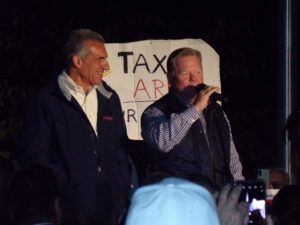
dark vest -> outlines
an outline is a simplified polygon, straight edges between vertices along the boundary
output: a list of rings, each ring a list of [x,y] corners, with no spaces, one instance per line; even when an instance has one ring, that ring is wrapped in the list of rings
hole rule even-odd
[[[152,171],[160,171],[165,172],[173,176],[188,178],[206,177],[219,185],[232,181],[232,176],[229,169],[230,153],[230,132],[229,125],[219,104],[213,103],[208,106],[203,112],[207,125],[207,129],[208,143],[205,135],[204,130],[199,119],[191,127],[189,131],[179,144],[175,145],[168,153],[164,153],[156,149],[149,149],[149,158]],[[162,111],[168,119],[172,113],[180,113],[188,107],[182,103],[178,97],[171,93],[169,93],[148,107],[155,107]]]

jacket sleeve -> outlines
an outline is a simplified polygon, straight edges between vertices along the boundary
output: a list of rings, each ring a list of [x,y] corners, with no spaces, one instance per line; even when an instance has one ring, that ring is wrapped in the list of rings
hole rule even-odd
[[[121,176],[122,181],[121,182],[126,185],[125,186],[129,187],[131,169],[130,168],[128,149],[129,147],[129,139],[127,133],[126,126],[124,118],[120,100],[118,95],[116,93],[116,108],[118,116],[119,119],[120,117],[120,135],[119,139],[120,143],[120,148],[119,148],[117,153],[117,157],[119,164],[119,171],[122,171],[122,178]]]
[[[19,162],[21,167],[28,167],[35,164],[40,164],[51,167],[48,156],[49,154],[50,143],[51,131],[51,122],[46,113],[47,106],[43,99],[41,95],[37,95],[33,97],[30,103],[25,116],[23,127],[21,134],[19,145],[15,157]]]

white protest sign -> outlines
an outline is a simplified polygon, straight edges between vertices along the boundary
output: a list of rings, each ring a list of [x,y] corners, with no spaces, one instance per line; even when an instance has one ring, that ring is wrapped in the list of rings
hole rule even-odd
[[[166,64],[169,54],[175,49],[183,47],[190,47],[199,50],[202,55],[202,62],[204,74],[204,82],[209,85],[220,86],[219,56],[214,49],[201,39],[183,39],[181,40],[149,40],[127,43],[107,43],[106,47],[108,54],[108,59],[112,72],[103,78],[120,96],[122,107],[127,128],[127,132],[130,139],[137,140],[142,140],[141,136],[140,119],[143,112],[149,105],[160,98],[168,92],[168,84],[166,76]]]

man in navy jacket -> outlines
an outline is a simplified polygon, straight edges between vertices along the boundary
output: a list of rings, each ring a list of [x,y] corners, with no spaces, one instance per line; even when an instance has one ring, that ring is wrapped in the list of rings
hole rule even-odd
[[[87,29],[79,29],[72,32],[66,44],[65,49],[66,70],[61,73],[55,81],[38,93],[32,100],[26,117],[19,148],[17,152],[17,157],[22,167],[27,167],[38,164],[46,165],[53,170],[55,174],[60,193],[60,200],[62,211],[62,218],[65,223],[100,224],[117,224],[124,212],[125,203],[129,185],[130,175],[128,157],[125,148],[127,140],[126,129],[119,97],[102,79],[103,73],[110,69],[107,60],[107,54],[102,35]]]

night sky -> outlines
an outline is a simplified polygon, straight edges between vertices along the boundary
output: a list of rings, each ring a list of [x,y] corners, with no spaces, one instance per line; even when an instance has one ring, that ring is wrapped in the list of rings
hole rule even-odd
[[[82,1],[64,2],[66,1],[0,0],[0,50],[1,102],[0,107],[6,110],[0,113],[2,122],[14,118],[21,124],[23,111],[31,94],[44,85],[63,68],[62,63],[62,47],[65,39],[71,30],[79,27],[92,29],[102,34],[108,43],[127,42],[149,39],[168,39],[201,38],[213,47],[220,56],[222,93],[230,99],[223,107],[231,122],[234,139],[244,167],[244,172],[247,178],[256,178],[256,169],[277,166],[282,166],[282,149],[284,142],[284,122],[282,118],[282,80],[283,60],[282,53],[284,36],[283,29],[283,1],[277,0],[255,0],[249,1],[237,0],[181,1],[177,3],[173,1],[98,1],[94,2]],[[9,135],[3,139],[0,134],[1,151],[13,151],[17,140],[19,126],[11,128],[16,138],[9,139]],[[4,98],[12,87],[16,87],[10,97]]]

